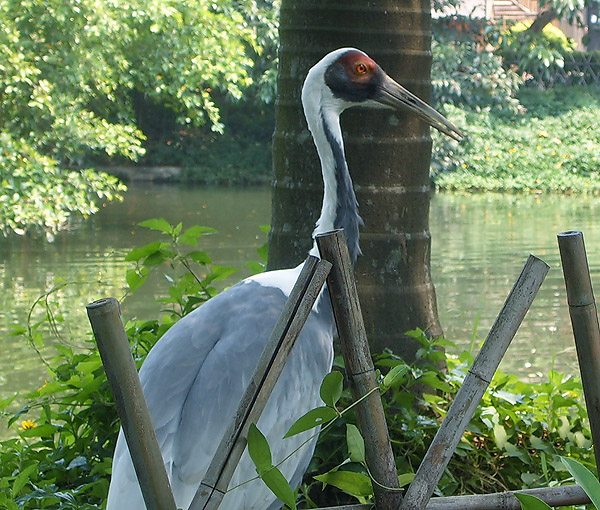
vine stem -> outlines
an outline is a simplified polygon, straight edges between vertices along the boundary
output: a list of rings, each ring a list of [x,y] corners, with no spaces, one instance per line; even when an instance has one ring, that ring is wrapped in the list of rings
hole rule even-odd
[[[270,469],[281,467],[280,466],[295,454],[313,439],[320,434],[326,432],[336,421],[353,408],[365,399],[369,397],[373,392],[381,390],[379,387],[374,387],[364,395],[350,405],[345,409],[341,411],[336,410],[337,416],[324,425],[321,429],[310,436],[295,449]],[[256,476],[228,489],[227,493],[239,488],[253,481],[260,479],[260,476]],[[369,472],[369,476],[373,479],[373,478]],[[374,480],[377,484],[381,486],[378,482]]]

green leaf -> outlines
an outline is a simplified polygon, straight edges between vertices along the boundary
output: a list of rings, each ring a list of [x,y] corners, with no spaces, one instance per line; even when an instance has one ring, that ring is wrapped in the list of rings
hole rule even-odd
[[[335,370],[326,375],[321,384],[320,391],[320,397],[327,406],[334,408],[336,404],[341,396],[343,388],[343,376],[340,371]]]
[[[131,290],[134,291],[140,287],[146,280],[148,275],[147,274],[143,275],[139,274],[135,269],[131,269],[126,271],[126,281]]]
[[[301,417],[293,424],[285,435],[284,438],[290,437],[324,424],[329,422],[337,417],[338,415],[337,411],[329,407],[322,406],[311,410]]]
[[[138,261],[160,250],[162,244],[159,240],[148,244],[144,246],[132,249],[125,257],[125,261]]]
[[[173,226],[167,221],[163,218],[157,218],[153,219],[150,219],[142,222],[137,225],[150,229],[156,230],[169,235],[173,232]]]
[[[403,364],[393,367],[386,375],[383,380],[384,391],[388,389],[393,385],[398,383],[405,377],[409,370],[407,366]]]
[[[587,468],[577,461],[571,458],[565,457],[560,457],[560,459],[575,480],[583,489],[597,509],[600,509],[600,483],[598,480]]]
[[[207,275],[205,279],[207,283],[224,279],[239,271],[239,268],[223,266],[215,265],[212,268],[211,272]]]
[[[55,394],[64,391],[67,385],[64,382],[57,380],[54,381],[48,382],[46,383],[38,389],[28,394],[28,397],[33,398],[37,396],[41,396]]]
[[[357,462],[363,464],[366,462],[365,457],[365,447],[364,440],[358,428],[352,424],[346,424],[346,440],[350,461]]]
[[[253,261],[249,261],[244,265],[249,268],[251,271],[253,275],[259,274],[265,271],[265,266],[261,263]]]
[[[11,325],[11,331],[6,335],[9,336],[18,336],[23,335],[27,333],[27,328],[23,326],[17,325]]]
[[[262,477],[262,474],[272,467],[272,457],[270,447],[265,437],[253,422],[249,427],[247,440],[248,444],[248,452],[256,468],[258,474]]]
[[[19,508],[17,504],[11,499],[6,494],[0,493],[0,508],[4,508],[6,510],[19,510]]]
[[[143,266],[154,266],[162,264],[168,258],[174,254],[167,252],[163,252],[162,249],[154,252],[147,256],[143,262]]]
[[[372,483],[369,477],[363,474],[349,471],[331,471],[322,475],[318,475],[314,477],[317,480],[336,487],[347,493],[357,497],[362,497],[371,496],[373,493]]]
[[[282,501],[293,510],[296,510],[296,497],[290,485],[278,468],[273,467],[259,476],[276,497]]]
[[[537,497],[527,494],[515,492],[514,494],[517,499],[521,502],[521,506],[522,510],[552,510],[551,507]]]
[[[196,246],[198,238],[210,234],[217,232],[215,229],[198,225],[194,225],[183,232],[179,237],[179,241],[192,246]]]
[[[7,407],[14,401],[17,396],[17,394],[15,394],[11,397],[9,397],[5,399],[0,399],[0,411],[4,410]]]
[[[398,476],[399,483],[399,486],[402,487],[409,485],[414,479],[415,477],[415,473],[404,473]]]
[[[267,242],[261,246],[262,247],[257,248],[257,252],[260,258],[266,263],[268,260],[268,251],[269,247]]]
[[[69,463],[66,469],[68,471],[72,469],[84,466],[87,466],[88,464],[87,458],[84,456],[77,456]]]
[[[38,462],[34,463],[22,469],[16,477],[13,483],[12,490],[12,494],[13,498],[17,497],[22,489],[31,478],[32,473],[36,471],[38,466]]]
[[[207,265],[212,263],[212,261],[208,255],[205,251],[201,251],[198,250],[194,251],[188,252],[186,256],[190,258],[194,261],[198,263],[203,265]]]
[[[50,437],[59,430],[59,427],[54,426],[49,424],[44,424],[28,429],[19,432],[20,436],[29,438],[34,437]]]

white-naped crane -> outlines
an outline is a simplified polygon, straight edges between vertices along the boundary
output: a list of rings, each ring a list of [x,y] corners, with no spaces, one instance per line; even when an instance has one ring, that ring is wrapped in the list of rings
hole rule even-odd
[[[292,269],[272,271],[250,277],[216,296],[174,325],[157,343],[148,355],[140,371],[140,377],[178,508],[188,508],[235,410],[286,300],[301,270],[299,266]],[[435,110],[393,80],[366,54],[354,48],[342,48],[329,53],[309,71],[302,89],[302,102],[306,118],[321,162],[324,185],[323,204],[314,234],[344,228],[352,261],[360,255],[358,206],[345,158],[340,119],[342,111],[355,106],[384,106],[412,112],[440,131],[457,140],[463,138],[458,129]],[[310,432],[282,439],[292,423],[309,410],[320,405],[319,388],[324,377],[331,369],[333,357],[334,320],[329,298],[319,298],[295,345],[257,425],[270,442],[275,465],[305,441]],[[144,510],[145,506],[122,430],[116,445],[107,510]],[[227,492],[221,506],[224,510],[276,510],[283,506],[259,479]],[[294,488],[298,486],[311,458],[315,440],[278,466]],[[231,488],[256,476],[255,467],[245,452],[231,482]]]

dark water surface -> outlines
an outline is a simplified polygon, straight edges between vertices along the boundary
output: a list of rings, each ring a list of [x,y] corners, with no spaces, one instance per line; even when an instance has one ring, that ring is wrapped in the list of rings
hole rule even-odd
[[[124,274],[131,265],[122,259],[131,248],[156,240],[156,234],[136,225],[151,217],[163,217],[174,223],[181,221],[187,226],[198,224],[215,227],[220,232],[202,240],[202,246],[219,265],[240,266],[250,260],[259,260],[255,250],[265,242],[266,236],[258,227],[270,222],[270,190],[266,188],[232,189],[167,186],[136,186],[129,190],[123,203],[107,205],[95,216],[58,235],[54,243],[47,243],[44,239],[14,236],[0,240],[0,397],[36,388],[45,381],[46,371],[36,352],[19,337],[9,336],[13,326],[25,325],[32,302],[54,286],[71,282],[47,299],[63,314],[58,316],[58,328],[64,339],[83,345],[90,339],[85,304],[101,296],[124,296]],[[552,367],[574,374],[577,369],[556,238],[558,232],[570,229],[584,230],[593,279],[598,280],[600,254],[600,198],[576,196],[538,196],[441,194],[434,197],[431,210],[432,254],[432,272],[437,291],[439,313],[446,336],[464,348],[469,348],[476,324],[478,339],[484,338],[529,254],[533,253],[550,264],[551,270],[533,306],[501,366],[502,370],[516,373],[524,379],[538,378]],[[124,317],[152,318],[160,308],[153,300],[163,282],[159,275],[137,293],[124,301]],[[39,307],[34,310],[33,319],[39,318],[43,312]],[[238,279],[250,273],[244,269],[233,278]],[[44,354],[51,357],[54,349],[45,347]]]

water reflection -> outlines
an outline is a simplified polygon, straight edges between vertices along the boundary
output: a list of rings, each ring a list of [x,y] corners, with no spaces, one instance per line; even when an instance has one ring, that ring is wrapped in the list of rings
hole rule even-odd
[[[268,188],[238,190],[159,186],[131,188],[123,204],[111,204],[90,220],[74,224],[50,245],[42,239],[11,237],[0,240],[0,341],[3,349],[0,364],[0,398],[18,390],[35,388],[45,379],[45,370],[30,347],[9,334],[12,325],[23,325],[32,302],[58,282],[77,282],[62,289],[50,298],[65,315],[59,326],[66,338],[73,337],[80,345],[90,340],[84,308],[86,303],[101,296],[123,296],[124,272],[128,266],[122,258],[129,249],[155,239],[155,234],[136,225],[142,220],[161,216],[172,222],[183,221],[185,225],[200,224],[215,227],[219,233],[204,239],[203,246],[218,264],[242,267],[247,260],[257,260],[256,250],[266,239],[257,226],[270,222],[270,197]],[[552,268],[533,306],[502,364],[503,370],[515,372],[524,378],[537,377],[553,365],[570,373],[577,371],[555,233],[570,229],[583,229],[593,277],[598,275],[600,256],[598,252],[600,201],[597,197],[476,195],[438,194],[433,199],[430,222],[433,240],[432,270],[437,292],[440,317],[447,336],[465,349],[470,345],[474,325],[478,322],[478,337],[484,338],[530,252],[544,259]],[[142,291],[124,302],[124,317],[150,317],[160,309],[152,300],[162,282],[158,276]],[[235,278],[240,278],[249,272],[241,271]]]
[[[553,366],[568,373],[575,373],[577,368],[556,238],[558,232],[574,229],[583,230],[593,279],[598,275],[600,256],[598,248],[600,209],[600,199],[594,196],[520,195],[503,195],[491,194],[473,195],[439,194],[434,198],[431,215],[432,247],[432,272],[437,291],[440,317],[447,336],[462,346],[468,346],[474,325],[479,321],[478,332],[480,337],[485,337],[529,254],[534,254],[548,263],[552,268],[501,365],[502,370],[516,372],[522,376],[536,378]]]

